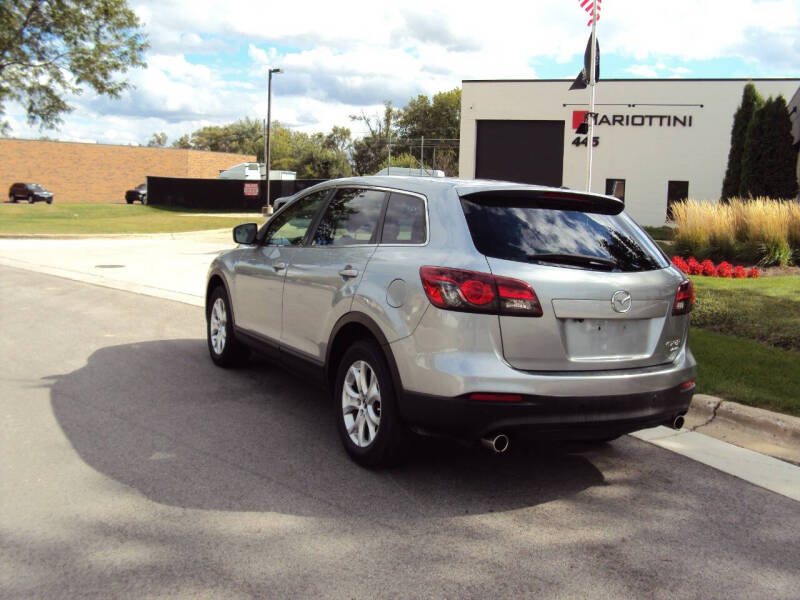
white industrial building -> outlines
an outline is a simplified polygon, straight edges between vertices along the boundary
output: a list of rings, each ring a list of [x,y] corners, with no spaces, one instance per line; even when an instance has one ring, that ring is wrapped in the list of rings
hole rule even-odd
[[[625,202],[627,212],[643,225],[663,225],[669,202],[685,198],[718,199],[728,159],[733,116],[740,103],[745,83],[752,82],[764,98],[781,95],[796,107],[800,79],[670,79],[666,80],[612,79],[597,82],[591,191],[619,195]],[[459,176],[465,178],[489,178],[586,189],[588,135],[576,132],[589,108],[589,89],[569,91],[570,80],[463,80],[461,122]],[[800,108],[791,115],[795,132],[799,132]]]

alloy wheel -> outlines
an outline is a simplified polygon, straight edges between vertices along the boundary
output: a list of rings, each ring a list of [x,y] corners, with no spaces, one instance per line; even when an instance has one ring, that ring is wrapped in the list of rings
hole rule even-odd
[[[380,424],[381,412],[381,397],[377,374],[369,364],[362,360],[358,360],[350,366],[345,377],[342,392],[342,410],[345,428],[351,442],[360,448],[365,448],[371,445],[376,438]]]
[[[227,313],[225,303],[222,298],[217,298],[213,305],[210,318],[209,329],[212,347],[217,355],[221,355],[225,348],[226,338],[226,333]]]

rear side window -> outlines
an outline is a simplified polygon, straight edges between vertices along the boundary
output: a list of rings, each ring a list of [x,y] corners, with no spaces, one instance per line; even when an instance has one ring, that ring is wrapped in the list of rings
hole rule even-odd
[[[427,238],[425,212],[425,204],[422,198],[399,193],[391,193],[388,203],[382,231],[381,244],[423,244]]]
[[[615,270],[627,272],[652,270],[667,267],[669,263],[660,250],[640,228],[624,213],[612,215],[537,206],[525,199],[500,197],[489,200],[474,201],[462,197],[461,201],[473,241],[478,251],[487,256],[507,260],[599,270]]]
[[[324,246],[339,246],[376,243],[378,223],[386,193],[381,191],[358,189],[340,189],[331,201],[321,219],[313,238],[313,245]]]

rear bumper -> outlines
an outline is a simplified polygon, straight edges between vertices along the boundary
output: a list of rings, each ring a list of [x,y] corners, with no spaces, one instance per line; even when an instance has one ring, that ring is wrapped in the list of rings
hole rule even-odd
[[[401,413],[407,424],[431,431],[474,440],[490,433],[532,434],[538,437],[562,439],[584,439],[618,435],[653,426],[671,423],[674,417],[687,411],[695,388],[684,390],[677,386],[672,388],[653,392],[592,397],[582,396],[565,397],[522,395],[522,402],[510,403],[477,402],[470,400],[468,395],[457,397],[441,397],[406,391],[401,400]]]

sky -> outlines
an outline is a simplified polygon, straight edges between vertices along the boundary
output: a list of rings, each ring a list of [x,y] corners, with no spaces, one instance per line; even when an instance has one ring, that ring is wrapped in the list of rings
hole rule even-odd
[[[127,0],[142,22],[150,47],[146,54],[147,67],[129,71],[125,76],[134,87],[117,99],[99,97],[89,90],[68,100],[74,109],[56,131],[28,127],[22,106],[8,105],[5,112],[14,137],[121,144],[146,144],[154,132],[166,132],[168,143],[205,125],[222,125],[245,117],[264,119],[267,111],[267,68],[282,68],[285,73],[273,75],[272,119],[303,132],[329,131],[333,125],[349,126],[355,138],[365,133],[363,126],[350,120],[350,115],[378,116],[386,99],[399,108],[419,94],[431,95],[460,86],[464,79],[573,79],[580,70],[590,29],[579,0],[535,0],[482,3],[405,0],[393,3],[342,0],[338,2],[213,0]],[[603,78],[727,78],[800,77],[800,0],[673,0],[666,2],[639,0],[604,0],[597,31],[601,50],[601,84]]]

